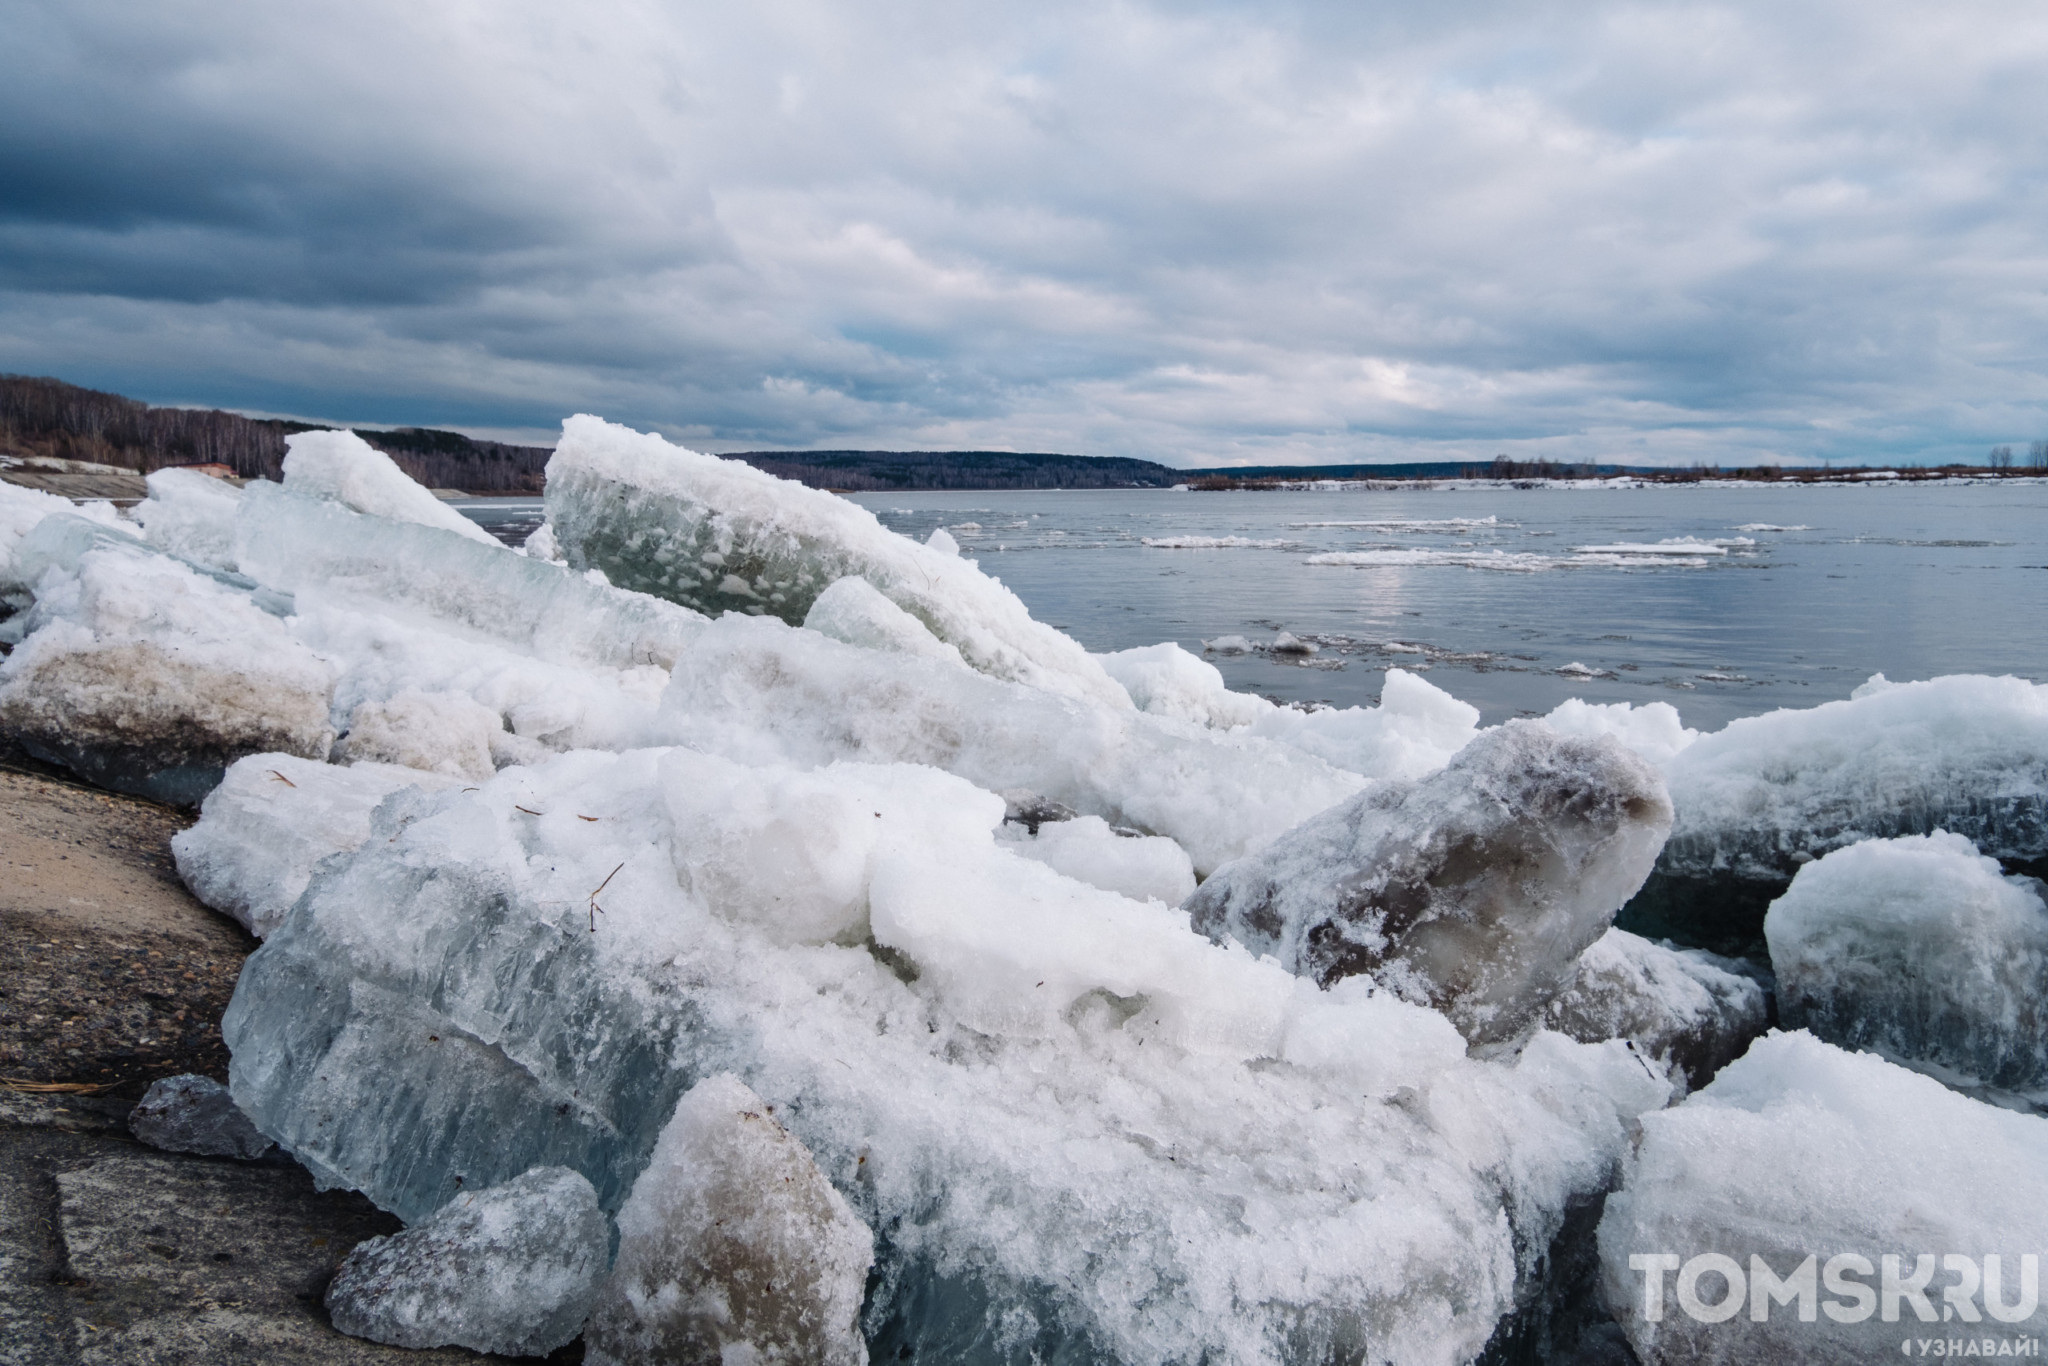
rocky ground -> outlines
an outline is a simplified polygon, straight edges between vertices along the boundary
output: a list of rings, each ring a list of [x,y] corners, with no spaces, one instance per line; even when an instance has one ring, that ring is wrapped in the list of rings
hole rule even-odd
[[[12,756],[0,756],[0,1366],[212,1366],[216,1363],[484,1362],[492,1359],[458,1349],[411,1351],[348,1339],[328,1325],[321,1300],[335,1267],[356,1243],[400,1226],[353,1192],[316,1193],[306,1172],[282,1158],[250,1163],[156,1152],[131,1138],[125,1117],[152,1080],[186,1071],[227,1079],[219,1021],[253,939],[191,898],[175,876],[166,842],[189,815],[76,785]],[[554,1360],[581,1359],[574,1345]]]

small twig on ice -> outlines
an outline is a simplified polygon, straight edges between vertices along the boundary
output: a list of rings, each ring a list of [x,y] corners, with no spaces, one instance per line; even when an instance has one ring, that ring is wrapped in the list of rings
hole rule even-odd
[[[288,786],[295,788],[296,784],[290,779],[279,771],[274,768],[268,771],[271,775]]]
[[[590,920],[590,932],[595,934],[595,915],[603,912],[603,908],[597,903],[597,897],[624,866],[622,861],[589,896]]]
[[[530,815],[541,816],[543,813],[515,804],[515,809]]]

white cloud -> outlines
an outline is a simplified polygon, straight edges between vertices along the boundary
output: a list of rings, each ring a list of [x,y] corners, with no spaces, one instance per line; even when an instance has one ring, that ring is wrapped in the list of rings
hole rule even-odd
[[[1202,463],[1550,455],[1632,461],[1950,458],[2048,433],[2048,13],[2030,5],[1588,3],[1576,6],[843,6],[770,0],[753,6],[329,3],[52,6],[0,3],[0,369],[52,373],[143,395],[384,421],[527,430],[584,408],[717,447],[945,445],[1074,450]]]

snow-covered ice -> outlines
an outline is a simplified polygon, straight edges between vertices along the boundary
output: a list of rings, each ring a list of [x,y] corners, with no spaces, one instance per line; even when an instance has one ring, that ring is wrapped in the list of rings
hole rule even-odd
[[[342,1297],[366,1324],[497,1323],[552,1300],[479,1308],[424,1235],[540,1168],[587,1185],[578,1220],[620,1212],[624,1251],[592,1359],[626,1359],[666,1333],[731,1349],[877,1359],[1459,1362],[1557,1341],[1606,1193],[1610,1248],[1636,1228],[1917,1229],[1914,1210],[1960,1211],[1955,1237],[1991,1246],[1989,1166],[1950,1162],[1951,1141],[2003,1149],[2010,1201],[2040,1208],[2037,1123],[1801,1035],[1763,1037],[1764,971],[1608,928],[1677,820],[1655,880],[1728,917],[1729,892],[1785,894],[1772,923],[1787,1012],[2011,1104],[2034,1018],[2037,894],[1950,839],[1878,841],[1946,827],[2005,860],[2041,858],[2048,706],[2019,679],[1936,679],[1697,735],[1666,705],[1563,703],[1544,721],[1481,729],[1477,709],[1396,668],[1375,707],[1294,709],[1228,690],[1215,667],[1173,643],[1091,657],[958,553],[968,522],[918,545],[840,500],[581,418],[552,467],[548,521],[520,552],[492,543],[352,436],[297,441],[284,487],[163,472],[131,519],[0,486],[0,725],[111,782],[181,763],[194,797],[229,767],[174,851],[194,892],[262,934],[226,1019],[234,1101],[327,1185],[353,1186],[410,1221],[428,1255]],[[822,1228],[843,1252],[831,1275],[757,1296],[752,1276]],[[1746,546],[1727,540],[1537,557],[1549,564],[1711,564]],[[1652,1360],[1742,1358],[1668,1326],[1633,1337]],[[1205,641],[1205,651],[1285,653],[1286,635]],[[1818,1147],[1826,1133],[1849,1137],[1862,1187]],[[1466,536],[1452,522],[1367,529]],[[806,1191],[804,1211],[754,1195]]]
[[[1671,825],[1671,807],[1655,769],[1611,739],[1567,739],[1540,723],[1523,721],[1489,730],[1428,779],[1374,788],[1292,830],[1261,852],[1218,870],[1186,904],[1197,929],[1248,948],[1322,984],[1364,973],[1405,996],[1440,1008],[1476,1043],[1512,1041],[1531,1029],[1540,1010],[1570,979],[1579,955],[1608,929],[1616,910],[1641,886]]]
[[[586,1345],[591,1366],[647,1366],[661,1362],[743,1362],[865,1366],[869,1356],[858,1324],[874,1250],[872,1234],[763,1100],[730,1073],[708,1077],[683,1096],[620,1213],[618,1258],[592,1317]]]
[[[1196,890],[1193,867],[1185,851],[1170,839],[1117,832],[1098,816],[1083,816],[1069,820],[1042,823],[1034,833],[1019,824],[1006,823],[998,834],[1012,853],[1043,863],[1070,878],[1138,900],[1153,900],[1176,906]]]
[[[956,648],[975,669],[1111,707],[1130,705],[1125,694],[1075,641],[1032,618],[1016,596],[968,560],[890,533],[870,512],[837,496],[778,479],[745,464],[700,454],[586,415],[570,418],[547,472],[546,507],[552,534],[574,568],[601,568],[612,582],[703,610],[765,613],[798,625],[828,584],[857,574]]]
[[[470,1186],[550,1163],[582,1170],[609,1208],[623,1200],[688,1083],[731,1070],[763,1097],[878,1237],[878,1279],[864,1326],[875,1343],[1057,1342],[1118,1359],[1291,1359],[1368,1346],[1400,1360],[1458,1362],[1478,1351],[1540,1263],[1570,1204],[1604,1187],[1633,1118],[1669,1093],[1622,1044],[1584,1045],[1540,1034],[1514,1062],[1471,1061],[1443,1015],[1356,983],[1328,991],[1190,931],[1184,914],[1087,885],[1004,848],[1002,799],[929,767],[838,764],[801,770],[672,750],[571,754],[500,773],[475,792],[399,793],[379,808],[360,852],[320,864],[300,905],[251,960],[226,1021],[237,1098],[325,1182],[355,1186],[414,1219]],[[790,783],[833,807],[822,866],[764,878],[793,848]]]
[[[825,765],[837,760],[925,765],[959,775],[992,792],[1022,788],[1114,823],[1176,840],[1201,874],[1246,853],[1368,784],[1366,780],[1292,746],[1119,707],[1000,679],[933,657],[857,647],[773,619],[728,613],[705,627],[675,666],[653,734],[747,764]]]
[[[1769,1034],[1678,1107],[1645,1115],[1619,1191],[1608,1197],[1598,1236],[1606,1299],[1644,1363],[1872,1362],[1900,1358],[1902,1340],[2007,1341],[2041,1337],[2048,1327],[2037,1293],[2043,1211],[2048,1209],[2048,1119],[2011,1113],[1950,1092],[1938,1083],[1869,1054],[1848,1052],[1798,1032]]]
[[[434,791],[455,784],[455,780],[416,769],[371,763],[342,766],[280,753],[249,755],[229,766],[221,783],[204,798],[198,823],[172,837],[171,846],[180,877],[199,901],[233,918],[259,940],[270,935],[305,890],[316,863],[332,854],[352,852],[370,837],[370,812],[391,793],[410,786]]]
[[[427,526],[486,544],[496,544],[490,535],[409,477],[387,456],[350,431],[320,430],[299,433],[286,438],[287,451],[282,468],[284,489],[294,494],[329,501],[389,520]]]
[[[2040,881],[2008,876],[1961,835],[1934,833],[1850,844],[1804,866],[1767,914],[1764,928],[1778,985],[1780,1018],[1789,1029],[1803,1027],[1834,1044],[1873,1051],[1962,1087],[2014,1093],[2048,1109],[2048,914]]]
[[[335,1327],[352,1336],[409,1348],[454,1346],[519,1356],[543,1356],[571,1341],[580,1333],[607,1270],[611,1231],[587,1179],[563,1167],[539,1167],[494,1187],[461,1193],[435,1213],[399,1233],[359,1243],[339,1266],[324,1299]]]
[[[52,552],[26,616],[24,639],[0,664],[0,729],[39,758],[65,765],[106,786],[176,803],[195,803],[218,782],[224,766],[245,754],[274,751],[324,758],[333,739],[328,708],[336,680],[332,667],[247,595],[224,586],[183,563],[136,544],[99,543],[67,536],[80,519],[49,517],[17,546],[17,559],[58,541],[86,548],[74,558]]]
[[[147,477],[148,498],[135,508],[135,518],[150,545],[198,565],[226,571],[235,571],[235,528],[241,495],[238,488],[224,480],[191,470],[173,468],[155,471]]]
[[[1692,742],[1664,764],[1677,819],[1655,873],[1626,923],[1632,930],[1730,952],[1759,953],[1763,912],[1805,862],[1857,841],[1944,830],[1964,836],[1995,858],[2029,860],[2048,856],[2048,687],[2014,677],[1957,675],[1891,685],[1880,674],[1843,701],[1743,718]]]

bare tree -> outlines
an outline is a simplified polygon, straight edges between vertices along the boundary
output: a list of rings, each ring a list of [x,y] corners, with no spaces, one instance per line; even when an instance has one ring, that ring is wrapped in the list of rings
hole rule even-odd
[[[1991,448],[1988,464],[1995,469],[2006,469],[2012,467],[2014,460],[2013,448],[2009,445],[2001,445]]]
[[[2048,469],[2048,440],[2038,440],[2031,443],[2029,450],[2029,465],[2036,469]]]

